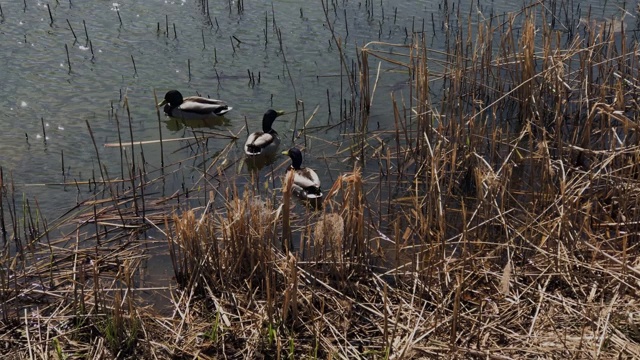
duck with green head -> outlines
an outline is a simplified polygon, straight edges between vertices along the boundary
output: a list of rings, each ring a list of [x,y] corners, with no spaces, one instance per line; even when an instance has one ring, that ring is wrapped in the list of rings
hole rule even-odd
[[[317,174],[313,169],[306,167],[302,167],[302,154],[299,149],[295,147],[283,152],[284,155],[288,155],[291,159],[292,163],[288,170],[294,172],[293,187],[293,192],[302,198],[309,200],[322,198],[323,194],[320,187],[321,183]]]
[[[232,109],[227,103],[221,100],[206,98],[198,96],[192,96],[184,98],[180,92],[176,90],[171,90],[166,93],[163,101],[158,104],[158,106],[164,106],[164,112],[170,117],[186,120],[197,120],[222,117]]]
[[[276,118],[284,114],[284,111],[278,111],[270,109],[263,114],[262,127],[262,131],[253,132],[248,137],[244,148],[246,156],[272,155],[275,154],[280,143],[280,140],[276,131],[272,127]]]

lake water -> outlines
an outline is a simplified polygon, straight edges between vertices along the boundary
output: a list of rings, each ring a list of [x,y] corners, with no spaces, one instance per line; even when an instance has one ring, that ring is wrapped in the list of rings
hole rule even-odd
[[[341,69],[337,46],[332,39],[321,1],[245,1],[240,12],[237,1],[156,0],[138,1],[53,0],[48,2],[12,0],[1,1],[0,42],[0,118],[4,125],[0,138],[0,161],[6,182],[13,178],[19,203],[23,198],[36,200],[46,218],[55,218],[77,202],[77,189],[72,186],[41,185],[101,178],[97,158],[87,125],[91,126],[101,160],[112,178],[121,177],[120,149],[103,145],[119,141],[114,113],[118,115],[123,141],[129,141],[129,123],[123,99],[127,99],[131,116],[131,130],[135,141],[159,139],[154,92],[161,98],[168,89],[179,89],[185,96],[199,94],[225,100],[235,109],[227,116],[229,123],[214,127],[214,131],[238,133],[244,136],[245,118],[252,131],[259,129],[262,113],[270,107],[290,112],[274,125],[284,139],[281,149],[290,146],[294,127],[301,128],[302,112],[295,119],[296,98],[304,103],[306,119],[318,106],[318,112],[309,126],[338,123],[340,104],[350,97],[346,83],[340,79]],[[521,2],[493,1],[347,1],[327,3],[329,21],[344,44],[348,62],[356,62],[355,49],[372,40],[406,45],[410,40],[406,35],[424,28],[430,46],[436,49],[443,47],[442,17],[459,11],[475,20],[521,10]],[[326,157],[336,155],[334,142],[345,141],[345,127],[336,127],[309,138],[305,163],[319,170],[324,184],[330,184],[342,170],[351,168],[349,163],[337,161],[327,164]],[[635,14],[624,1],[595,1],[547,2],[538,10],[556,8],[558,28],[566,18],[578,19],[590,10],[593,17],[622,17],[624,8]],[[381,76],[372,113],[373,120],[381,129],[393,127],[389,92],[403,92],[405,75]],[[177,141],[164,144],[165,163],[175,162],[193,155],[194,150]],[[144,156],[148,169],[160,168],[160,147],[156,144],[144,145]],[[192,137],[190,129],[179,129],[162,122],[162,136],[166,138]],[[200,174],[187,168],[183,176],[170,185],[176,189]],[[229,140],[209,141],[209,151],[225,148]],[[229,155],[235,158],[242,158],[241,140]],[[636,20],[629,14],[624,21],[633,28]],[[238,169],[239,181],[246,181],[246,172]],[[279,44],[275,29],[281,32],[282,50]],[[136,146],[133,154],[140,159],[140,149]],[[277,159],[277,164],[288,161],[283,156]],[[251,82],[248,73],[253,74],[255,83]]]

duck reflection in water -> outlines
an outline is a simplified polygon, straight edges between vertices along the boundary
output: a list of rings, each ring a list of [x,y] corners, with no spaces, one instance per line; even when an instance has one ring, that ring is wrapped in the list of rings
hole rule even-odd
[[[230,124],[228,120],[224,117],[213,118],[203,119],[183,119],[170,117],[164,121],[165,125],[167,129],[174,132],[182,130],[184,128],[190,128],[194,129],[199,128],[215,128],[221,126],[225,126]]]

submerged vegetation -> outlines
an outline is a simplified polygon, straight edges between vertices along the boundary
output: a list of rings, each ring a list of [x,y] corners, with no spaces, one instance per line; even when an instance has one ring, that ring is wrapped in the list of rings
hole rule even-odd
[[[356,65],[346,62],[342,41],[332,26],[334,11],[325,3],[325,16],[339,54],[348,91],[340,105],[340,124],[345,132],[330,159],[348,162],[350,169],[331,182],[323,179],[323,207],[314,209],[292,197],[293,172],[280,171],[266,192],[262,183],[244,188],[220,185],[233,183],[230,147],[239,137],[206,132],[185,140],[203,171],[196,186],[162,197],[153,191],[170,174],[131,163],[125,180],[111,180],[105,168],[95,199],[83,201],[54,223],[40,218],[36,206],[25,203],[25,216],[19,219],[11,180],[2,174],[1,222],[5,243],[0,270],[1,323],[0,350],[10,358],[345,358],[400,359],[451,357],[468,358],[640,358],[640,261],[638,243],[640,179],[638,49],[623,27],[589,20],[575,24],[554,25],[559,15],[537,3],[509,16],[485,18],[451,11],[443,28],[447,48],[443,51],[430,50],[425,30],[409,33],[406,44],[370,43],[358,49]],[[162,249],[173,266],[164,287],[147,287],[149,249]],[[376,129],[374,116],[380,103],[393,109],[394,129]],[[377,87],[379,78],[387,76],[402,80],[401,89],[385,95]],[[230,143],[221,152],[207,153],[206,142],[213,138]],[[205,206],[189,206],[193,198],[204,200]],[[65,235],[52,238],[54,228]],[[163,308],[156,299],[169,299]]]

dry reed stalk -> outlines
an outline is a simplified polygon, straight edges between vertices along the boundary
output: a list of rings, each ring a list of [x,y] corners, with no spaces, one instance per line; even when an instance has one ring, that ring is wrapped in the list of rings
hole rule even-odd
[[[291,234],[291,216],[290,212],[293,187],[294,175],[294,171],[287,171],[285,177],[283,188],[283,193],[282,197],[283,201],[282,210],[282,248],[283,252],[288,253],[292,250],[293,246]]]
[[[508,77],[496,78],[495,74],[502,72],[499,67],[509,61],[494,60],[490,51],[474,55],[474,59],[481,59],[489,73],[479,67],[467,68],[459,57],[452,56],[450,76],[477,87],[491,82],[498,84],[492,90],[500,100],[482,100],[488,106],[480,112],[474,112],[472,120],[477,120],[491,108],[493,118],[517,108],[524,123],[513,136],[498,128],[488,129],[473,121],[467,122],[466,135],[456,124],[466,118],[456,107],[447,108],[440,119],[438,132],[427,132],[432,128],[428,109],[414,112],[428,120],[419,132],[408,132],[409,136],[396,136],[396,161],[404,160],[411,144],[408,139],[424,139],[425,159],[416,175],[423,174],[413,182],[415,198],[424,200],[415,202],[410,212],[404,211],[406,222],[416,224],[403,232],[399,229],[400,222],[394,221],[395,239],[405,239],[405,246],[396,247],[397,252],[411,251],[416,240],[428,238],[440,243],[440,250],[434,253],[433,247],[425,243],[423,252],[429,260],[420,267],[426,285],[443,281],[434,267],[455,260],[459,244],[463,254],[473,251],[464,257],[465,267],[478,261],[486,261],[484,253],[499,255],[494,261],[503,275],[494,279],[504,293],[512,271],[521,272],[532,261],[541,261],[539,256],[557,266],[568,260],[556,254],[563,254],[565,246],[580,247],[573,239],[580,237],[596,241],[592,228],[585,227],[585,218],[592,216],[594,210],[591,205],[576,206],[592,193],[584,180],[607,173],[624,150],[603,150],[612,156],[589,156],[590,175],[572,173],[572,165],[558,160],[557,153],[564,154],[563,148],[585,149],[579,151],[591,151],[594,145],[592,132],[573,125],[562,125],[562,112],[574,111],[576,102],[566,102],[568,92],[580,89],[579,80],[584,71],[592,71],[591,61],[583,61],[576,74],[568,75],[565,64],[583,55],[592,55],[591,48],[585,49],[573,42],[569,51],[560,52],[549,48],[554,42],[555,33],[546,32],[551,40],[544,42],[545,59],[553,60],[542,71],[534,65],[536,39],[531,31],[533,22],[531,18],[525,20],[525,30],[519,45],[515,43],[512,30],[515,18],[511,16],[502,41],[502,54],[504,59],[512,59],[515,71],[505,71]],[[587,125],[601,118],[600,124],[609,124],[613,115],[626,127],[628,117],[612,110],[598,113],[592,110]],[[471,212],[455,206],[456,191],[472,195]],[[531,241],[539,236],[548,244],[549,238],[556,238],[554,251],[549,253],[533,245]],[[619,108],[621,100],[626,97],[621,80],[611,87],[617,101],[611,108]],[[621,234],[618,249],[624,259],[628,256],[628,238]],[[497,93],[511,77],[517,85],[505,96]],[[606,125],[599,128],[601,146],[607,144],[606,138],[612,134]],[[479,148],[482,139],[492,139],[490,157],[486,157],[484,149]],[[448,98],[463,98],[463,87],[452,86]],[[401,112],[396,110],[397,135],[407,131],[400,116]],[[596,64],[598,73],[607,74],[607,62],[601,61]],[[597,94],[595,99],[600,99],[605,87],[594,88],[585,92]],[[452,237],[461,219],[465,235]],[[612,189],[605,181],[603,190],[606,198],[610,198]],[[545,103],[547,89],[557,101]],[[486,80],[475,82],[476,75],[468,70],[473,70]],[[425,65],[413,72],[428,74]],[[468,174],[464,179],[458,175],[458,167]],[[550,140],[543,131],[554,130]],[[618,201],[615,206],[630,209],[631,205],[621,205]],[[621,188],[629,189],[627,177]],[[520,259],[517,266],[511,262],[511,258]],[[545,231],[550,224],[554,224],[553,231]],[[580,139],[577,143],[567,144],[572,139]],[[469,244],[469,235],[477,238]],[[456,48],[455,54],[461,54],[461,48]],[[426,82],[419,80],[415,82],[423,86]],[[469,148],[460,147],[463,140]],[[613,57],[608,52],[602,59]],[[533,86],[537,82],[543,82],[542,86]],[[607,39],[595,35],[593,39]],[[565,273],[567,267],[557,270]],[[491,28],[485,34],[493,34]],[[420,104],[429,103],[421,99]]]
[[[338,205],[340,209],[343,225],[341,226],[339,222],[332,225],[336,227],[336,231],[328,231],[327,234],[320,234],[328,237],[322,241],[339,241],[339,244],[343,245],[342,251],[346,251],[355,263],[366,262],[369,254],[367,243],[365,238],[364,209],[363,181],[360,167],[355,165],[353,172],[342,176],[330,190],[326,196],[325,203],[334,196],[339,188],[343,194]],[[345,229],[341,239],[337,239],[335,234],[340,228]],[[340,256],[333,260],[337,260],[341,258]]]

